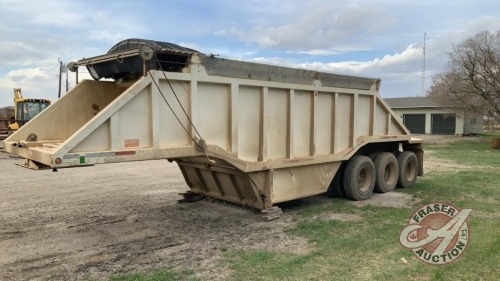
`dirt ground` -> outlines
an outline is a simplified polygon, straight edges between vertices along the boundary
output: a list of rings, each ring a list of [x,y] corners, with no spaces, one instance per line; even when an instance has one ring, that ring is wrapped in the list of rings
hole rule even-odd
[[[439,159],[434,156],[434,152],[430,149],[425,149],[424,160],[424,173],[426,174],[443,172],[444,171],[464,171],[469,170],[478,169],[477,165],[473,166],[457,163],[451,160]],[[449,143],[459,140],[463,141],[478,142],[480,141],[480,137],[472,137],[450,136],[428,135],[417,135],[416,137],[423,139],[426,144],[430,144],[434,146],[445,146]],[[494,167],[484,166],[480,166],[479,168],[491,169],[495,169]]]
[[[202,280],[219,280],[229,276],[230,271],[221,260],[224,252],[229,249],[261,249],[299,253],[306,253],[314,247],[301,238],[288,235],[284,230],[294,226],[297,220],[296,207],[303,204],[331,204],[326,196],[317,196],[282,206],[284,213],[280,219],[267,222],[256,211],[220,201],[207,199],[195,203],[177,204],[178,193],[188,190],[176,165],[165,160],[111,164],[70,169],[61,169],[57,172],[28,170],[13,164],[23,162],[0,150],[0,280],[75,280],[85,278],[104,278],[115,272],[144,271],[152,268],[193,269]],[[367,204],[401,207],[411,205],[416,199],[402,193],[395,192],[387,194],[375,194],[370,200],[356,204],[360,206]],[[319,214],[316,219],[357,220],[362,218],[351,214]],[[431,170],[441,162],[426,160],[426,169]]]

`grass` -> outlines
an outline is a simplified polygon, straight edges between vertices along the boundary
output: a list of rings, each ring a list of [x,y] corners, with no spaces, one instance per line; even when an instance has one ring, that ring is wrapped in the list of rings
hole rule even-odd
[[[199,280],[195,276],[193,271],[185,271],[177,272],[169,270],[163,269],[165,270],[156,270],[146,274],[140,273],[123,274],[115,275],[109,277],[108,281],[176,281],[181,280],[192,281]]]
[[[442,158],[452,160],[458,163],[470,165],[487,166],[491,166],[500,167],[500,150],[491,148],[491,137],[500,137],[495,135],[483,135],[483,137],[475,139],[448,143],[444,145],[428,145],[425,147],[436,152],[439,157]]]
[[[289,234],[305,237],[310,247],[308,253],[302,255],[285,252],[232,250],[228,249],[223,250],[224,261],[232,271],[231,280],[496,280],[500,274],[500,151],[491,149],[491,136],[486,136],[476,141],[460,141],[443,145],[426,145],[426,149],[433,150],[436,157],[451,160],[478,168],[465,171],[453,171],[430,174],[420,179],[414,187],[398,191],[420,199],[420,202],[410,208],[380,207],[367,206],[359,208],[342,199],[332,199],[331,204],[322,204],[303,206],[295,210],[298,215],[296,227],[288,230]],[[471,239],[464,255],[453,263],[442,266],[431,266],[420,261],[408,250],[398,244],[399,234],[416,208],[424,204],[437,201],[447,202],[461,208],[473,208],[473,213],[469,220],[471,232]],[[112,277],[108,280],[196,280],[192,272],[182,272],[160,271],[145,275],[135,274]],[[363,219],[356,221],[319,220],[315,218],[320,213],[339,213],[356,214]]]
[[[491,150],[491,142],[488,137],[477,141],[461,141],[440,146],[428,146],[436,157],[447,159],[474,166],[482,166],[476,171],[453,171],[436,174],[421,178],[414,187],[397,191],[409,194],[422,200],[411,208],[368,207],[357,208],[345,200],[333,199],[332,204],[324,204],[304,207],[298,210],[299,220],[297,227],[290,229],[289,233],[307,238],[312,248],[306,256],[287,253],[276,253],[268,251],[241,251],[229,254],[227,260],[233,270],[233,280],[413,280],[495,280],[500,274],[500,188],[500,151]],[[471,240],[465,254],[455,262],[444,266],[433,266],[422,263],[408,250],[401,247],[398,243],[399,233],[414,210],[421,205],[437,201],[448,202],[460,208],[473,208],[473,214],[469,221],[471,229]],[[353,213],[361,216],[363,220],[347,222],[312,219],[316,214],[325,213]]]

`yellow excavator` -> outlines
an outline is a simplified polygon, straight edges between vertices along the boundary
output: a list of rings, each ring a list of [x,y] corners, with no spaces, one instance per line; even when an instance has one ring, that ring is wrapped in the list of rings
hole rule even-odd
[[[7,121],[8,125],[8,129],[7,133],[10,135],[21,127],[50,105],[52,101],[45,99],[36,99],[24,98],[22,95],[21,88],[14,88],[14,116],[11,116]]]

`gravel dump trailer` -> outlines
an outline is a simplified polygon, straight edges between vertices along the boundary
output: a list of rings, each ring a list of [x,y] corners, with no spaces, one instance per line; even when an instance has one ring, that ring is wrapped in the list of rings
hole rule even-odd
[[[420,139],[414,139],[379,95],[380,80],[227,59],[201,53],[169,43],[137,39],[128,39],[118,43],[106,54],[78,61],[68,66],[74,71],[85,66],[96,81],[85,80],[11,136],[5,140],[5,150],[26,158],[25,165],[32,168],[66,168],[117,162],[166,159],[177,163],[192,193],[216,198],[264,210],[273,210],[273,204],[327,192],[344,192],[349,199],[360,200],[369,198],[373,191],[390,192],[398,185],[404,187],[413,185],[418,175],[423,175],[423,152]]]

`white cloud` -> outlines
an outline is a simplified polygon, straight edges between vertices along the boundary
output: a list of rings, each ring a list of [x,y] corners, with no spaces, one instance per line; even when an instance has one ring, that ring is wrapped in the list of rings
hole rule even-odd
[[[348,43],[355,46],[366,46],[369,37],[393,26],[397,22],[395,17],[386,9],[374,4],[353,2],[349,3],[340,2],[306,1],[301,4],[295,3],[298,7],[294,19],[284,23],[276,22],[265,24],[257,24],[249,28],[242,28],[241,25],[219,30],[215,34],[219,36],[232,36],[247,42],[255,43],[262,48],[284,48],[301,51],[314,50],[328,50],[332,48],[341,47]]]
[[[279,57],[257,57],[252,59],[252,61],[263,63],[287,66],[329,72],[367,77],[381,78],[383,86],[382,93],[387,96],[386,89],[390,88],[394,89],[389,92],[388,96],[403,96],[420,94],[421,68],[422,48],[414,45],[410,45],[401,52],[388,55],[370,60],[362,61],[323,62],[322,61],[298,62],[296,60]],[[430,75],[427,75],[426,83],[430,83]]]
[[[9,78],[14,81],[17,81],[25,79],[36,79],[49,80],[53,77],[50,77],[49,73],[53,73],[57,70],[53,68],[46,68],[38,67],[36,68],[22,69],[10,71],[7,75],[7,78]]]
[[[144,32],[144,21],[136,20],[143,15],[139,13],[130,13],[126,6],[118,2],[97,6],[91,2],[80,2],[59,0],[49,1],[14,1],[4,0],[1,5],[0,14],[0,31],[2,35],[2,44],[0,44],[0,92],[10,97],[13,87],[21,87],[28,97],[56,99],[58,88],[58,62],[59,58],[66,63],[71,61],[104,53],[116,42]],[[1,98],[0,106],[10,105],[11,98]],[[69,85],[75,85],[74,76],[70,74]],[[83,72],[80,79],[86,76]]]
[[[384,70],[399,71],[407,67],[404,66],[410,63],[420,62],[422,57],[422,49],[410,44],[404,51],[390,55],[386,55],[381,58],[377,58],[367,61],[353,61],[331,62],[324,62],[318,61],[298,63],[294,60],[281,58],[282,57],[259,57],[251,59],[254,61],[272,64],[285,65],[302,68],[319,70],[329,72],[349,73],[353,74],[372,73],[376,73]]]
[[[10,99],[5,99],[1,106],[12,105],[12,100],[11,100],[13,88],[21,88],[23,91],[23,95],[28,98],[46,98],[54,100],[57,96],[57,81],[58,83],[57,73],[55,68],[52,69],[48,68],[39,67],[35,68],[28,68],[15,70],[8,72],[8,74],[0,79],[0,90],[3,96],[7,95]]]
[[[94,41],[101,42],[105,42],[116,43],[126,38],[126,35],[122,33],[114,31],[104,30],[90,30],[89,32],[88,30],[87,38]]]
[[[0,43],[0,58],[6,58],[4,59],[0,59],[0,66],[9,65],[20,65],[24,66],[33,64],[41,56],[43,56],[43,50],[38,49],[33,46],[23,42],[7,42],[9,41]]]
[[[21,88],[23,92],[23,96],[27,98],[33,98],[48,99],[55,101],[58,95],[59,70],[59,66],[52,66],[50,67],[45,67],[25,68],[9,71],[6,76],[0,77],[0,91],[2,99],[1,100],[0,107],[12,105],[12,96],[13,88]],[[76,85],[75,74],[69,71],[68,76],[68,83],[70,88]],[[88,79],[92,79],[88,73],[83,69],[81,69],[79,75],[79,80]],[[66,74],[63,72],[62,79],[62,96],[65,92],[65,88]]]
[[[275,65],[286,66],[296,67],[300,67],[300,65],[295,60],[281,57],[255,57],[248,60],[251,61],[259,63]]]
[[[303,51],[297,51],[299,52],[290,51],[287,53],[298,54],[317,55],[321,56],[334,55],[340,54],[342,52],[331,50],[327,50],[315,49],[311,49],[313,50]]]
[[[6,20],[15,23],[12,27],[18,26],[35,25],[68,27],[68,25],[79,26],[83,26],[84,24],[82,13],[85,7],[79,4],[81,3],[56,0],[48,1],[27,1],[3,0],[1,16]]]
[[[0,47],[0,89],[2,97],[6,93],[9,97],[0,99],[0,106],[10,104],[10,95],[13,87],[22,87],[27,96],[45,97],[57,95],[57,70],[59,57],[66,62],[105,53],[114,44],[123,39],[134,37],[173,42],[189,42],[179,44],[208,54],[212,53],[227,57],[246,58],[253,57],[253,61],[365,76],[380,77],[384,80],[382,89],[390,91],[391,95],[420,91],[422,36],[425,31],[428,35],[426,85],[430,85],[430,75],[440,71],[447,61],[447,53],[453,44],[484,29],[500,30],[499,5],[494,1],[469,2],[460,0],[452,3],[442,2],[410,3],[393,0],[354,1],[290,0],[273,1],[263,0],[251,0],[239,2],[224,0],[207,3],[200,1],[179,2],[174,8],[167,2],[145,2],[124,1],[100,3],[92,1],[71,1],[63,0],[41,1],[24,1],[2,0],[0,12],[0,32],[2,36]],[[74,75],[70,75],[70,84],[74,85]],[[197,4],[204,9],[191,10]]]

